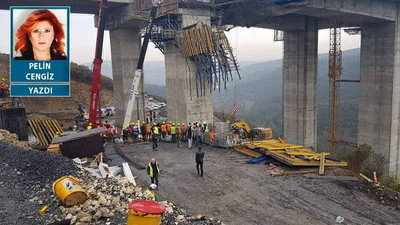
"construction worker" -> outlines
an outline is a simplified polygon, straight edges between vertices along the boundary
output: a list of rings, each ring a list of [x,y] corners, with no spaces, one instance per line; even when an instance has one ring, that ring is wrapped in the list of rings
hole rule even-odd
[[[178,123],[176,128],[177,138],[177,144],[178,142],[177,147],[179,147],[181,141],[182,135],[181,126],[180,128],[180,123]]]
[[[198,124],[197,123],[197,127],[196,125],[194,129],[194,134],[196,146],[200,146],[202,143],[201,139],[202,133],[201,127],[200,126],[202,125]]]
[[[59,138],[59,134],[61,133],[57,132],[56,133],[53,137],[52,140],[53,141],[58,138]]]
[[[158,146],[157,142],[159,133],[159,128],[158,128],[156,123],[153,123],[152,132],[152,143],[153,151],[158,151]]]
[[[132,121],[127,128],[129,132],[129,135],[132,140],[134,140],[133,134],[133,130],[134,124]]]
[[[142,135],[143,141],[146,141],[146,125],[145,121],[142,121],[142,126],[141,124],[140,130]]]
[[[91,130],[92,128],[92,123],[89,123],[87,127],[87,130]]]
[[[133,128],[133,138],[134,142],[136,142],[139,135],[139,130],[138,123],[134,123]]]
[[[125,145],[128,139],[129,130],[128,130],[126,126],[124,126],[123,129],[123,141]]]
[[[202,132],[204,133],[208,133],[209,131],[209,129],[206,122],[204,120],[202,127]]]
[[[7,82],[7,79],[3,78],[2,77],[0,84],[0,98],[6,98],[8,95],[9,90],[9,86]]]
[[[172,140],[171,141],[172,143],[176,143],[176,128],[175,123],[172,123],[172,124],[171,128],[170,133],[172,136]]]
[[[147,124],[146,127],[146,133],[147,139],[149,139],[151,135],[151,128],[150,124]]]
[[[214,128],[212,126],[209,133],[209,138],[211,147],[211,149],[214,143],[214,136],[215,136],[214,132]]]
[[[203,164],[204,156],[204,152],[202,152],[202,150],[200,146],[198,148],[198,152],[197,150],[195,160],[196,162],[196,166],[198,174],[198,176],[204,177],[203,176]],[[200,166],[200,171],[199,169]]]
[[[163,139],[165,139],[165,137],[167,130],[167,126],[165,122],[166,121],[163,121],[161,127],[162,140]]]
[[[182,133],[182,141],[186,141],[187,137],[186,136],[187,132],[187,128],[185,124],[186,123],[182,123],[181,129]]]
[[[147,172],[151,179],[151,183],[155,183],[157,186],[158,188],[158,176],[160,173],[159,163],[153,158],[151,159],[151,163],[149,163],[147,168]]]
[[[172,124],[170,120],[167,126],[167,132],[170,136],[170,134]]]
[[[188,148],[190,149],[192,148],[193,132],[193,128],[190,122],[187,129],[187,136],[188,144]]]

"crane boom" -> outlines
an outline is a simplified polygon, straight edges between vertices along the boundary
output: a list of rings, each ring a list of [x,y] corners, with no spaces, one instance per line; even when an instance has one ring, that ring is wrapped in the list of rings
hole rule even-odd
[[[99,9],[98,24],[97,36],[96,43],[96,49],[95,58],[93,64],[92,82],[91,95],[90,107],[89,116],[89,123],[96,124],[97,111],[99,114],[99,124],[101,127],[101,110],[98,110],[99,97],[99,93],[101,89],[100,80],[101,66],[103,61],[102,58],[102,49],[103,45],[104,31],[106,15],[106,10],[108,6],[108,0],[101,0]]]
[[[139,57],[136,70],[134,74],[133,80],[129,96],[129,98],[128,102],[124,119],[123,126],[125,127],[129,126],[131,119],[133,107],[135,103],[138,94],[138,87],[142,74],[144,61],[147,49],[151,34],[151,32],[155,18],[157,13],[158,3],[154,3],[152,6],[149,17],[148,25],[146,26],[144,38]]]

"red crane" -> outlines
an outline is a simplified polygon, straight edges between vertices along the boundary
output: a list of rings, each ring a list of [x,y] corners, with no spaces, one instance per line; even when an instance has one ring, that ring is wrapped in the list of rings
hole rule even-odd
[[[101,117],[102,119],[102,114],[99,105],[99,96],[101,88],[100,80],[101,76],[101,66],[103,61],[102,58],[103,41],[104,35],[105,20],[106,16],[106,11],[108,7],[108,0],[101,0],[99,8],[98,25],[97,36],[96,43],[95,58],[93,62],[92,85],[91,92],[90,109],[89,114],[89,121],[93,126],[96,125],[102,126]],[[97,118],[97,112],[98,114],[99,120],[96,124]]]

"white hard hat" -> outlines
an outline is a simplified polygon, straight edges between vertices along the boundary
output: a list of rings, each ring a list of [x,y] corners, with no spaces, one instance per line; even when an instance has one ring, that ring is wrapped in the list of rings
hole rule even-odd
[[[157,185],[153,183],[150,185],[150,189],[156,189],[157,187]]]
[[[203,124],[206,124],[206,121],[204,121]]]

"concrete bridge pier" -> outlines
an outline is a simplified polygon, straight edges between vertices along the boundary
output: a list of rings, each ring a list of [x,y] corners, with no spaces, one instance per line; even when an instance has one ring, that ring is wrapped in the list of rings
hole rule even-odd
[[[122,126],[126,110],[126,108],[133,79],[133,76],[136,69],[141,45],[141,41],[138,28],[114,28],[109,31],[110,35],[111,49],[112,65],[113,75],[114,95],[116,111],[116,126]],[[144,77],[142,76],[139,87],[139,96],[133,109],[131,122],[134,122],[145,119],[144,83]]]
[[[399,134],[400,80],[400,30],[399,15],[396,22],[363,25],[362,27],[360,70],[360,92],[359,109],[358,132],[358,145],[366,143],[370,145],[376,153],[383,154],[389,161],[386,172],[400,174],[400,143]]]
[[[196,92],[196,81],[195,77],[196,71],[194,63],[189,59],[183,57],[178,48],[172,43],[167,42],[165,45],[165,66],[166,74],[167,114],[169,119],[175,122],[186,123],[197,121],[205,121],[208,123],[213,123],[213,102],[209,84],[206,84],[206,91],[204,96],[197,97]],[[183,10],[186,12],[182,15],[182,22],[181,26],[184,27],[201,22],[210,25],[210,16],[196,15],[196,11]]]
[[[283,135],[288,142],[305,146],[305,147],[316,148],[317,130],[316,132],[317,118],[316,100],[317,84],[318,50],[318,28],[317,19],[305,17],[304,29],[292,31],[285,31],[284,46],[283,79]]]

